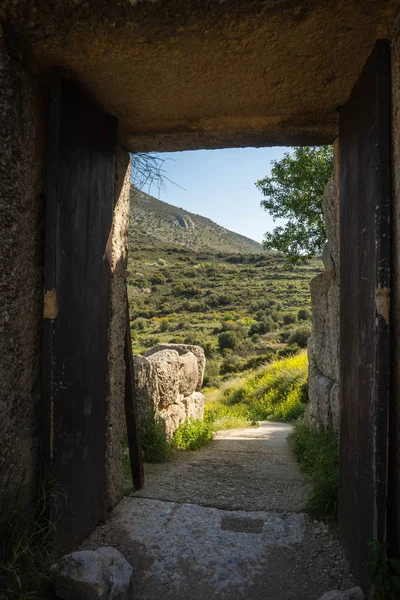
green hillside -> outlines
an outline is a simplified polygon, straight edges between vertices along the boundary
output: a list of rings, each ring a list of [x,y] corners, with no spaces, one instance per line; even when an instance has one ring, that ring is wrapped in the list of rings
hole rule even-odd
[[[284,256],[274,253],[241,251],[244,237],[228,232],[231,251],[194,250],[193,244],[180,243],[187,231],[176,233],[178,226],[173,223],[174,215],[184,215],[196,220],[198,240],[204,241],[209,233],[221,229],[209,219],[196,216],[147,196],[135,193],[134,198],[141,198],[136,204],[130,228],[128,279],[133,350],[140,353],[160,342],[199,344],[204,347],[208,358],[206,384],[218,386],[222,379],[252,368],[273,358],[292,353],[305,346],[309,334],[311,313],[309,283],[312,278],[321,271],[322,263],[318,258],[288,270]],[[144,214],[146,205],[150,211]]]
[[[135,187],[131,185],[131,224],[130,233],[141,243],[149,244],[182,246],[191,251],[209,251],[235,253],[258,253],[262,252],[261,244],[239,234],[232,232],[204,217],[189,212],[161,201],[141,191]]]

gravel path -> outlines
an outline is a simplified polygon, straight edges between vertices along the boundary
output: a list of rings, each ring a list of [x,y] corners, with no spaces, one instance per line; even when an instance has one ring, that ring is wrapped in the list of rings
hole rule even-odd
[[[259,428],[222,431],[209,446],[193,453],[181,453],[171,462],[161,465],[146,465],[146,483],[143,489],[123,499],[114,510],[108,523],[98,527],[83,547],[94,548],[100,545],[113,545],[123,552],[133,566],[134,578],[132,600],[157,600],[162,597],[177,600],[245,600],[317,600],[325,591],[350,588],[355,584],[337,538],[321,523],[309,520],[302,511],[309,487],[290,453],[287,437],[291,430],[290,425],[262,422]]]

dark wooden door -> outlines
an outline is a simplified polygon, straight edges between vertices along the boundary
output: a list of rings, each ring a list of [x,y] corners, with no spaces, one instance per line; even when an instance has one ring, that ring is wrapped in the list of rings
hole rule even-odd
[[[110,266],[106,256],[106,248],[112,225],[117,120],[103,113],[74,83],[55,72],[51,95],[48,152],[45,272],[45,298],[43,352],[43,415],[42,450],[52,476],[61,487],[60,506],[53,504],[53,515],[56,519],[56,542],[60,552],[75,549],[104,515],[106,495],[106,433],[108,382],[108,336],[110,301]]]
[[[384,543],[386,539],[388,421],[389,393],[389,311],[390,265],[390,92],[389,42],[380,39],[376,45],[340,115],[340,191],[341,199],[340,226],[341,246],[340,303],[341,325],[340,339],[341,407],[339,507],[340,534],[357,576],[366,584],[365,561],[369,559],[369,542],[375,540]]]

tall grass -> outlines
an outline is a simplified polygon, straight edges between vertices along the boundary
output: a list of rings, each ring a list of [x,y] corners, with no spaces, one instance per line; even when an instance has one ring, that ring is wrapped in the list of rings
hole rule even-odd
[[[145,462],[154,463],[161,463],[166,461],[170,457],[171,449],[171,444],[168,442],[164,424],[161,419],[156,416],[154,411],[147,414],[141,421],[140,433],[141,437],[141,444]]]
[[[200,420],[194,419],[180,425],[174,434],[172,441],[172,447],[178,450],[196,450],[203,446],[213,439],[212,430],[210,425]]]
[[[261,367],[249,377],[242,377],[226,383],[217,390],[207,394],[207,399],[205,415],[206,421],[212,424],[214,429],[219,429],[248,426],[257,421],[262,420],[283,421],[288,422],[296,420],[303,415],[307,398],[307,353],[303,353],[279,360]]]
[[[38,501],[28,508],[21,508],[18,496],[1,507],[0,522],[0,600],[42,600],[47,597],[50,578],[50,567],[54,558],[52,541],[53,541],[54,526],[49,519],[50,505],[58,505],[62,492],[57,485],[46,481],[41,488]]]
[[[291,438],[292,449],[304,472],[310,475],[312,487],[306,506],[306,510],[311,516],[325,520],[332,524],[336,524],[338,511],[338,486],[339,470],[338,447],[338,433],[331,428],[326,431],[310,429],[304,422],[300,421],[295,426]]]

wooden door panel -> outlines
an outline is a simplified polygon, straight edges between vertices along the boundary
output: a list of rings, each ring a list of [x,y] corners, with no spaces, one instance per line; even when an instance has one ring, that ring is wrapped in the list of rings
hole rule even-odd
[[[389,303],[390,277],[390,97],[389,42],[380,40],[371,54],[349,99],[340,114],[340,191],[341,201],[340,224],[341,248],[340,304],[341,324],[340,340],[341,406],[340,443],[339,522],[342,540],[358,577],[366,584],[364,564],[369,557],[368,541],[376,540],[384,542],[386,537],[388,407],[389,403]]]
[[[117,120],[102,113],[77,85],[56,73],[52,93],[49,139],[49,159],[47,201],[45,290],[56,304],[56,315],[46,315],[44,327],[43,368],[45,372],[43,397],[47,431],[44,435],[49,441],[46,454],[56,481],[61,484],[65,494],[62,510],[57,516],[57,545],[60,551],[69,551],[80,543],[103,516],[106,496],[106,448],[108,380],[108,335],[110,304],[110,266],[104,253],[111,230],[114,198],[114,179]]]

